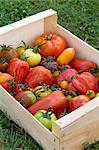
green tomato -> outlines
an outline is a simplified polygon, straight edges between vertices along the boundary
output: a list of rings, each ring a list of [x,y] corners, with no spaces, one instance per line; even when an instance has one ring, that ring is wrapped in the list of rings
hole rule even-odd
[[[41,55],[39,53],[33,52],[33,49],[27,49],[23,54],[21,57],[21,59],[26,60],[31,67],[33,67],[37,65],[41,62]]]
[[[34,117],[39,121],[47,128],[50,130],[51,128],[52,130],[52,124],[56,119],[57,121],[57,119],[54,113],[46,111],[47,110],[42,110],[38,111],[38,112],[34,114]]]

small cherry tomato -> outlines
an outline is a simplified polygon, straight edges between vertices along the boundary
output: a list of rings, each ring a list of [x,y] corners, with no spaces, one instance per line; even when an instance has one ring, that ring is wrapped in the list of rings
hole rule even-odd
[[[89,90],[86,92],[86,96],[87,96],[91,99],[95,97],[95,92],[93,90]]]
[[[68,101],[72,100],[73,97],[71,95],[67,95],[66,98]]]
[[[97,93],[96,96],[97,98],[99,95],[99,93]]]
[[[64,80],[62,81],[61,82],[61,88],[66,89],[67,89],[68,85],[68,82]]]

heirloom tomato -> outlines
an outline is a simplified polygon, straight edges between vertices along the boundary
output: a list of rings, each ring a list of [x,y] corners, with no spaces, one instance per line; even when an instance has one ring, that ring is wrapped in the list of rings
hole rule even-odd
[[[34,94],[36,95],[37,99],[40,99],[48,95],[52,92],[50,88],[48,87],[50,86],[44,85],[40,86],[37,86],[34,90]]]
[[[56,83],[59,85],[61,85],[61,82],[65,80],[69,82],[70,81],[71,81],[73,77],[77,76],[78,72],[74,69],[67,69],[62,72],[60,74],[56,79]]]
[[[0,83],[3,87],[4,89],[8,91],[12,90],[12,89],[14,85],[14,77],[10,75],[7,73],[1,73],[0,71]]]
[[[68,48],[66,49],[58,56],[57,61],[59,65],[68,65],[74,57],[75,56],[75,52],[74,48]]]
[[[69,102],[69,112],[71,112],[84,105],[91,100],[90,99],[90,98],[85,95],[79,95],[79,96],[72,98]]]
[[[54,113],[53,113],[49,111],[44,110],[40,110],[34,114],[34,117],[47,128],[50,130],[52,129],[52,124],[56,119],[57,121],[57,119]]]
[[[0,71],[2,72],[6,72],[8,67],[8,63],[4,60],[6,59],[0,58]]]
[[[79,94],[87,94],[85,93],[89,90],[93,90],[96,94],[98,91],[98,83],[96,79],[91,73],[87,72],[85,72],[81,73],[81,74],[76,76],[76,78],[71,81],[71,88],[73,86]]]
[[[1,45],[0,54],[0,58],[6,59],[4,60],[8,62],[10,61],[10,60],[14,58],[18,58],[18,53],[17,55],[16,49],[12,48],[11,46]]]
[[[28,111],[32,113],[33,114],[34,114],[38,111],[42,109],[47,110],[50,108],[54,111],[52,112],[58,113],[59,111],[63,111],[63,110],[68,108],[68,103],[65,96],[62,91],[57,90],[51,93],[47,96],[41,99],[37,102],[28,108]]]
[[[7,71],[10,75],[14,76],[16,83],[20,83],[24,82],[25,79],[29,71],[29,67],[28,63],[17,58],[13,58],[9,63]]]
[[[26,90],[28,91],[22,91],[18,93],[17,94],[15,97],[16,100],[26,108],[27,108],[33,104],[37,101],[35,96],[32,91]]]
[[[78,58],[74,58],[71,62],[71,64],[70,64],[72,68],[76,69],[78,71],[88,71],[90,69],[95,69],[96,68],[96,64],[95,63],[88,60],[86,60]]]
[[[33,68],[31,68],[31,69],[25,80],[25,84],[30,87],[34,88],[42,84],[43,83],[50,85],[54,84],[53,83],[54,78],[53,77],[50,71],[42,66],[37,66]]]
[[[29,66],[33,67],[39,64],[41,60],[41,55],[36,51],[38,51],[38,47],[37,46],[35,47],[32,49],[33,48],[29,49],[25,49],[27,50],[22,54],[21,59],[22,60],[27,61],[29,65]]]
[[[42,43],[42,46],[40,46],[40,50],[39,53],[44,57],[53,56],[54,57],[58,57],[63,50],[67,48],[67,44],[65,40],[60,36],[56,34],[50,33],[46,34],[43,34],[36,39],[35,41],[35,45],[41,45]]]

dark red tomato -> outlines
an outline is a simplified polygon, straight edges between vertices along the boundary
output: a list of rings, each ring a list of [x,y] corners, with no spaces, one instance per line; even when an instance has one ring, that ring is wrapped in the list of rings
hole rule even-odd
[[[18,53],[17,55],[16,49],[12,48],[11,46],[1,45],[0,54],[0,58],[6,59],[4,60],[8,62],[10,61],[10,60],[14,58],[18,58]]]
[[[73,77],[76,77],[78,73],[75,69],[69,69],[65,70],[61,73],[60,74],[56,80],[56,82],[59,86],[61,82],[61,81],[66,80],[67,81],[71,81]]]
[[[65,40],[60,36],[56,34],[50,33],[46,34],[43,34],[36,39],[35,41],[35,45],[43,45],[41,46],[40,47],[40,51],[39,51],[42,56],[45,57],[51,56],[56,57],[58,57],[62,51],[66,49],[67,48],[67,44]]]
[[[0,71],[0,83],[3,87],[4,89],[8,91],[12,90],[14,84],[14,80],[13,76],[10,75],[6,73],[1,73]]]
[[[66,98],[62,92],[62,91],[57,90],[53,92],[47,96],[43,98],[28,108],[28,111],[32,113],[33,114],[34,114],[40,110],[48,110],[50,108],[56,113],[61,112],[59,111],[63,111],[63,110],[68,108],[68,103],[66,99]]]
[[[16,83],[23,83],[29,71],[29,67],[28,63],[17,58],[13,58],[9,63],[7,71],[10,75],[14,76]]]
[[[74,58],[71,62],[71,64],[72,68],[73,68],[79,71],[81,70],[82,71],[88,71],[90,69],[95,69],[96,68],[96,64],[95,63],[90,61],[77,58]]]
[[[98,83],[96,79],[91,73],[87,72],[83,72],[82,74],[76,76],[76,78],[71,81],[72,86],[74,87],[79,94],[87,94],[85,93],[89,90],[93,90],[96,94],[98,91]]]
[[[41,83],[46,83],[44,84],[52,85],[54,80],[54,79],[50,71],[42,66],[38,66],[36,67],[31,69],[29,73],[26,78],[25,83],[27,86],[34,88],[38,86],[39,85],[41,85]]]
[[[91,100],[90,99],[90,98],[85,95],[80,95],[76,97],[75,97],[71,100],[69,102],[69,112],[71,112],[84,105]]]
[[[22,91],[18,93],[17,94],[15,97],[16,100],[26,108],[27,108],[33,104],[37,101],[35,96],[32,91],[26,90],[27,91]]]

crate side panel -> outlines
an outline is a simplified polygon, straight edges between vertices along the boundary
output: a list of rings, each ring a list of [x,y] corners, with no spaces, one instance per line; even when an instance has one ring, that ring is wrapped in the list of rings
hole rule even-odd
[[[99,66],[99,51],[98,51],[94,48],[85,42],[81,40],[81,39],[77,37],[73,34],[59,25],[56,26],[58,27],[53,28],[53,32],[54,32],[60,35],[65,38],[67,42],[69,47],[74,47],[76,51],[76,56],[84,59],[93,61],[94,62]]]
[[[25,129],[25,131],[31,135],[45,150],[59,150],[59,139],[57,138],[48,130],[38,121],[24,108],[10,95],[0,86],[0,108],[3,112],[7,114],[7,116],[21,127]]]
[[[12,45],[12,47],[16,47],[15,48],[21,44],[22,44],[21,42],[22,40],[27,44],[31,45],[32,47],[33,43],[33,42],[37,36],[41,35],[44,31],[44,19],[41,19],[41,20],[34,22],[31,23],[26,26],[20,26],[22,27],[15,29],[17,28],[14,28],[10,31],[9,32],[5,32],[5,34],[1,34],[0,37],[0,45],[4,44],[8,45]]]
[[[92,111],[91,111],[84,116],[79,119],[78,120],[73,122],[72,124],[61,130],[60,146],[60,150],[66,149],[67,150],[78,150],[82,149],[84,144],[87,143],[92,143],[97,140],[99,140],[99,116],[98,118],[99,114],[99,107],[96,108]]]

